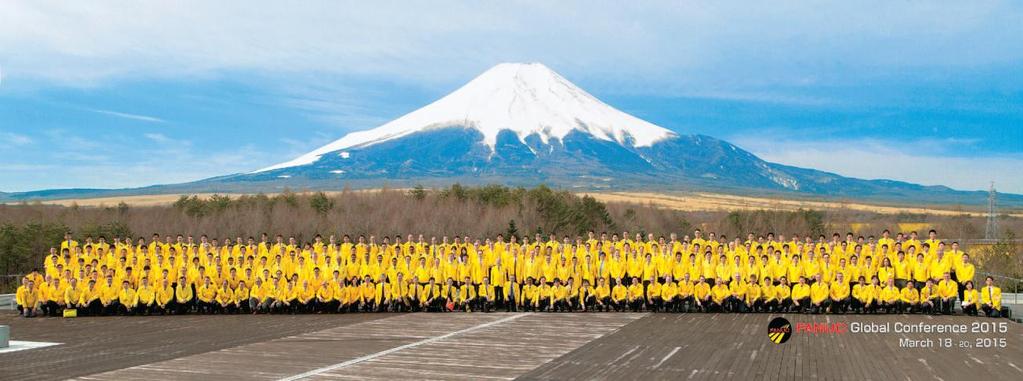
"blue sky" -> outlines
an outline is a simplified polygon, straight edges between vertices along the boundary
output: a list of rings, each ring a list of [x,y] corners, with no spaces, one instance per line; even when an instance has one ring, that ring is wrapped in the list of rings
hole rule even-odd
[[[769,160],[865,178],[887,178],[981,190],[993,179],[1000,190],[1023,193],[1023,3],[983,1],[965,3],[875,2],[644,2],[640,5],[527,2],[377,2],[369,3],[304,2],[302,8],[248,2],[76,3],[13,1],[0,4],[0,192],[72,187],[124,187],[179,182],[256,169],[292,158],[355,130],[370,128],[431,102],[499,62],[542,62],[613,106],[682,133],[701,133],[729,140]]]

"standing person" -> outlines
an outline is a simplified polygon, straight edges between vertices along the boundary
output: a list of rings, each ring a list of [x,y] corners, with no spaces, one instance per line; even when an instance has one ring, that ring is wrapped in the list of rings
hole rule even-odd
[[[981,300],[981,304],[980,308],[984,311],[985,315],[989,317],[999,317],[1001,313],[1001,308],[1002,304],[1001,299],[1001,289],[994,285],[993,277],[987,276],[985,279],[985,285],[980,292]]]
[[[959,300],[964,300],[964,291],[966,282],[972,282],[975,275],[975,265],[970,260],[970,256],[966,253],[962,253],[961,257],[961,261],[957,261],[955,265],[955,273],[953,278],[957,284],[957,293]],[[958,243],[953,243],[954,250],[958,248]]]
[[[502,291],[506,293],[505,302],[505,306],[506,312],[518,312],[518,306],[522,304],[523,298],[521,285],[516,282],[516,275],[510,274]]]
[[[496,309],[505,308],[505,306],[508,302],[506,295],[505,288],[508,281],[508,277],[507,270],[502,263],[501,255],[497,255],[494,263],[489,270],[488,278],[493,283],[494,292],[491,296],[493,299],[494,308]]]

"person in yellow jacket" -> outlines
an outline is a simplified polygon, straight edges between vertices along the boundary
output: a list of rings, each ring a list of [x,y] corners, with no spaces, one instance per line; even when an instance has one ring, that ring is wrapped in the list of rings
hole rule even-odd
[[[949,272],[945,272],[937,285],[940,304],[940,313],[947,315],[954,313],[954,306],[958,292],[958,284],[953,280]]]
[[[728,286],[724,279],[720,278],[716,278],[713,287],[711,290],[709,303],[705,307],[705,312],[724,312],[726,307],[726,301],[730,294]]]
[[[175,300],[174,296],[175,294],[174,289],[171,284],[171,280],[165,277],[160,282],[160,286],[156,289],[156,293],[154,307],[154,312],[158,312],[161,314],[168,314],[173,312],[175,308],[174,304]]]
[[[827,282],[822,281],[821,276],[818,274],[815,278],[815,282],[810,287],[810,297],[813,313],[822,313],[827,311],[831,304],[830,295],[830,288]]]
[[[442,310],[444,299],[440,293],[440,287],[436,283],[436,278],[430,277],[428,280],[427,284],[420,286],[418,290],[419,294],[420,308],[427,311],[435,312],[439,312]]]
[[[454,301],[456,310],[461,310],[471,312],[476,304],[477,296],[476,289],[473,285],[469,276],[465,276],[463,280],[457,288],[457,290]]]
[[[628,307],[628,290],[626,286],[619,281],[613,288],[611,292],[610,298],[615,311],[625,311]]]
[[[661,298],[663,302],[665,312],[680,312],[679,303],[678,284],[676,283],[671,275],[666,275],[664,283],[661,287]]]
[[[149,315],[155,309],[156,289],[149,284],[149,277],[142,277],[139,286],[136,291],[137,299],[137,311],[139,315]]]
[[[39,292],[35,285],[34,281],[26,277],[22,278],[22,285],[16,291],[15,299],[17,304],[17,308],[20,316],[28,318],[34,317],[38,306],[39,298]]]
[[[745,312],[748,308],[746,302],[746,284],[742,281],[741,274],[736,273],[728,284],[728,295],[725,300],[725,310],[728,312]]]
[[[968,281],[973,281],[975,274],[975,265],[970,260],[969,254],[963,253],[961,255],[961,260],[956,262],[953,267],[953,279],[958,283],[958,296],[959,300],[964,300],[965,283]],[[952,246],[957,247],[956,242]]]
[[[522,306],[525,300],[523,286],[517,282],[516,276],[513,274],[509,274],[504,286],[502,290],[505,294],[505,306],[506,312],[517,312],[520,306]]]
[[[270,282],[264,282],[262,277],[257,277],[254,281],[253,285],[249,290],[249,294],[247,298],[248,307],[252,314],[264,313],[268,313],[273,302],[270,287],[269,288]]]
[[[330,281],[323,280],[316,292],[316,297],[314,303],[314,310],[318,313],[331,313],[338,312],[338,302],[335,298],[334,293],[335,288],[330,286]]]
[[[371,312],[376,311],[377,304],[383,301],[377,300],[376,285],[371,275],[365,275],[362,280],[362,282],[358,288],[362,298],[358,308],[362,312]]]
[[[925,285],[920,291],[920,304],[921,312],[925,314],[938,314],[941,310],[941,300],[938,288],[937,287],[932,280],[928,279],[925,283]]]
[[[234,290],[231,288],[229,279],[223,279],[219,287],[216,288],[216,295],[214,299],[214,312],[232,314],[236,312],[238,307],[235,303],[234,298]]]
[[[692,312],[696,307],[696,298],[695,294],[696,290],[696,285],[692,281],[689,273],[684,273],[681,280],[677,281],[678,289],[678,295],[677,300],[679,312]]]
[[[483,312],[490,312],[495,305],[496,301],[496,295],[497,291],[494,285],[490,283],[490,276],[483,276],[481,284],[477,286],[477,308]]]
[[[663,299],[661,295],[661,285],[658,281],[655,276],[651,275],[647,283],[646,288],[645,297],[646,301],[645,305],[648,311],[659,311],[663,305]]]
[[[793,301],[791,294],[792,288],[788,281],[787,277],[783,275],[777,282],[778,283],[775,287],[774,285],[775,297],[777,301],[777,307],[774,312],[787,312],[791,309]]]
[[[316,303],[316,297],[321,281],[313,278],[310,278],[303,281],[298,293],[299,312],[310,313],[315,311]]]
[[[920,294],[913,281],[908,281],[906,286],[900,292],[900,297],[899,301],[900,305],[898,309],[900,313],[916,313],[920,307]]]
[[[977,315],[980,302],[980,294],[974,287],[973,280],[967,280],[965,283],[965,288],[963,292],[962,307],[964,314],[975,316]]]
[[[792,306],[793,312],[800,312],[805,313],[809,312],[812,307],[810,293],[811,295],[811,289],[807,282],[805,277],[800,276],[797,284],[792,287],[791,294]]]
[[[864,276],[860,276],[856,285],[852,287],[850,300],[852,312],[863,313],[874,313],[877,307],[876,299],[878,290],[877,285],[878,280],[875,275],[871,280],[872,283],[868,284]]]
[[[84,310],[86,306],[81,304],[81,298],[84,293],[84,287],[79,285],[77,278],[71,277],[64,293],[64,304],[66,309],[77,309],[84,309],[80,312],[83,316],[86,312]]]
[[[235,307],[237,312],[246,313],[250,313],[251,311],[248,303],[250,291],[245,279],[239,279],[237,285],[233,291],[232,298],[232,302]]]
[[[763,277],[760,283],[761,301],[761,308],[762,312],[775,312],[778,310],[779,302],[777,288],[772,277],[770,275]],[[766,274],[770,274],[770,271],[767,271]]]
[[[758,284],[757,276],[751,275],[746,285],[745,302],[749,312],[760,312],[764,311],[765,305],[765,301],[762,287]]]
[[[122,283],[122,287],[118,294],[118,314],[123,315],[134,315],[138,313],[138,298],[137,293],[128,280],[124,280]]]
[[[644,293],[644,288],[642,283],[638,277],[632,277],[632,281],[628,289],[628,301],[629,307],[632,312],[639,312],[642,308],[645,302]]]
[[[844,273],[838,272],[835,276],[835,282],[833,282],[829,285],[830,309],[830,313],[843,314],[848,311],[847,310],[851,303],[851,292],[849,284],[844,278]]]
[[[47,286],[41,289],[40,307],[45,316],[56,317],[60,316],[66,305],[64,301],[64,296],[67,286],[62,284],[58,278],[52,278],[47,275],[44,285]]]
[[[399,272],[395,276],[395,281],[390,284],[390,299],[388,303],[390,310],[396,312],[404,312],[410,309],[411,301],[409,294],[410,288],[410,283],[405,280],[403,274]]]
[[[554,278],[554,284],[551,289],[551,312],[568,312],[570,309],[570,292],[569,287],[563,284],[559,278]]]
[[[216,300],[217,292],[217,287],[212,283],[212,279],[208,276],[204,278],[203,282],[196,290],[196,295],[199,312],[202,313],[212,314],[217,308]]]
[[[693,291],[694,309],[698,311],[707,312],[712,305],[713,302],[712,297],[712,291],[711,287],[707,282],[705,278],[701,275],[693,286]]]
[[[90,316],[101,316],[103,312],[103,306],[100,300],[101,292],[100,287],[95,279],[90,279],[87,286],[83,291],[79,302],[79,306],[86,311],[85,315]]]
[[[894,279],[889,279],[880,291],[878,299],[880,308],[886,313],[897,313],[899,308],[901,295],[900,290],[894,283]]]
[[[178,280],[174,287],[175,293],[176,314],[185,314],[193,310],[196,306],[195,290],[194,286],[187,281],[187,277],[183,275]]]
[[[1001,295],[1001,289],[994,285],[994,278],[988,275],[985,279],[985,286],[980,291],[981,303],[980,307],[988,317],[1000,317],[1002,304]]]
[[[552,285],[547,283],[547,279],[545,276],[541,275],[538,282],[537,288],[535,289],[536,295],[536,300],[534,309],[543,312],[549,311],[553,303],[553,290]]]
[[[117,315],[120,309],[118,297],[120,293],[120,288],[114,281],[112,276],[107,276],[106,280],[100,290],[100,301],[103,307],[103,314],[109,316]]]

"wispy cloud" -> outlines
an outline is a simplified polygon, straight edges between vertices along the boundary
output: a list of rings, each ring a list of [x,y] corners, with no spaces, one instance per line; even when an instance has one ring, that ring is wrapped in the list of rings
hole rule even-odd
[[[93,109],[88,109],[90,111],[101,114],[113,116],[121,118],[155,123],[164,123],[167,122],[163,119],[151,116],[136,114],[113,111],[109,110]]]
[[[158,143],[169,143],[174,140],[160,133],[145,133],[143,136],[152,141]]]
[[[2,141],[6,144],[13,146],[23,146],[28,145],[33,143],[33,139],[26,135],[16,133],[6,132],[0,132],[0,141]]]

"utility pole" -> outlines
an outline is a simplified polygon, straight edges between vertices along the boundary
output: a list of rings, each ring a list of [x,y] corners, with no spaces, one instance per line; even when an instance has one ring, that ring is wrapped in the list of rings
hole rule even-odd
[[[992,240],[997,239],[997,225],[996,202],[996,191],[994,187],[994,182],[992,181],[989,189],[988,202],[987,225],[986,223],[985,239]]]

